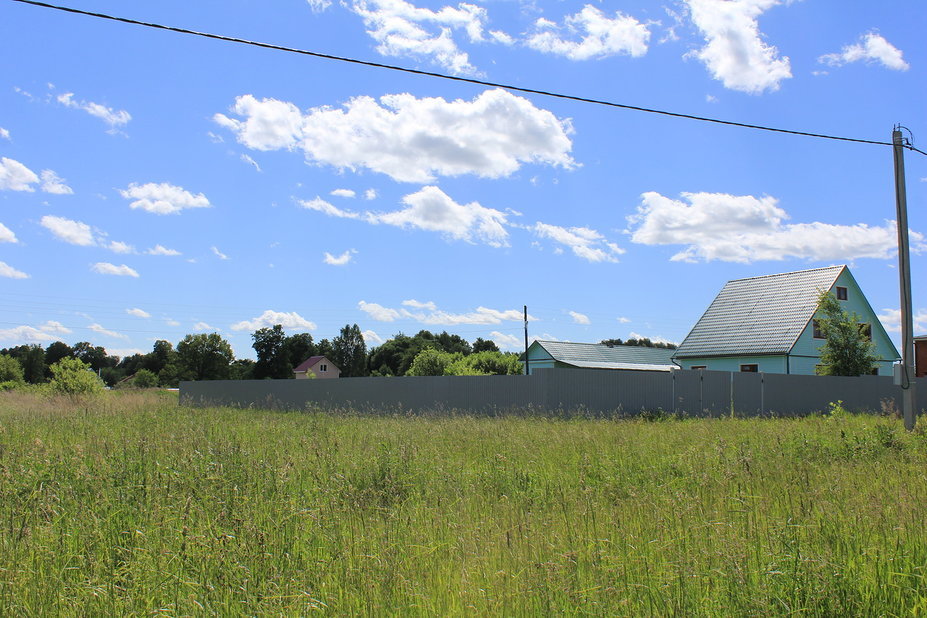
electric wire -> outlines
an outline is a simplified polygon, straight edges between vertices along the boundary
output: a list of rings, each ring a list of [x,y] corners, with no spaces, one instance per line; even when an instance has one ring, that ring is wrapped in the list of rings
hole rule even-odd
[[[194,36],[336,61],[465,83],[508,90],[571,101],[711,123],[770,132],[847,142],[888,146],[893,146],[891,142],[793,130],[740,122],[644,107],[526,87],[440,73],[357,59],[245,39],[138,20],[41,2],[34,0],[11,0],[20,3],[75,14]],[[927,153],[916,148],[907,142],[904,147],[927,157]]]

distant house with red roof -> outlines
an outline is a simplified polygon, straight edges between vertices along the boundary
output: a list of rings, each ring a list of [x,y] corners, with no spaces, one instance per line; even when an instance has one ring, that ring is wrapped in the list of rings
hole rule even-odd
[[[341,371],[337,366],[324,356],[312,356],[293,369],[295,379],[305,379],[314,377],[320,379],[339,378]]]

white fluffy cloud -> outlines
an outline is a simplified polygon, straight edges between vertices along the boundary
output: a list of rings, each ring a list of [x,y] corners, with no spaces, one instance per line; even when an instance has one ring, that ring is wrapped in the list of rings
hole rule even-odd
[[[498,331],[492,331],[490,334],[490,339],[494,341],[500,349],[521,349],[523,346],[523,339],[515,335],[502,333]]]
[[[96,244],[92,228],[88,225],[79,221],[72,220],[62,217],[47,215],[40,220],[40,224],[51,232],[57,238],[67,243],[82,246],[92,246]]]
[[[328,265],[339,266],[346,265],[353,259],[353,255],[357,253],[355,249],[350,249],[338,256],[335,256],[328,252],[325,252],[323,262]]]
[[[167,248],[159,244],[156,244],[155,247],[148,249],[145,253],[149,255],[166,256],[178,256],[182,253],[173,249]]]
[[[391,322],[401,318],[402,316],[398,310],[385,307],[376,303],[371,303],[361,300],[358,304],[359,309],[368,314],[373,320],[384,322]]]
[[[209,201],[202,193],[194,195],[180,187],[166,183],[148,183],[141,185],[132,182],[127,189],[118,191],[123,198],[131,200],[130,205],[131,209],[141,209],[151,213],[162,215],[167,214],[176,214],[185,209],[210,207]]]
[[[686,0],[692,20],[702,33],[707,45],[692,54],[705,64],[714,78],[721,81],[727,88],[753,94],[778,90],[781,81],[791,77],[790,65],[788,57],[779,57],[777,48],[764,42],[756,19],[769,8],[781,4],[783,0]]]
[[[407,195],[402,200],[407,207],[401,210],[387,213],[368,213],[367,219],[372,222],[439,232],[449,238],[471,242],[478,240],[495,247],[507,246],[508,233],[505,227],[507,223],[507,215],[500,211],[485,207],[476,202],[464,205],[457,203],[437,187],[427,186],[417,192]]]
[[[455,314],[439,310],[433,302],[421,302],[413,300],[408,300],[401,303],[405,306],[399,309],[389,308],[376,303],[359,302],[357,307],[376,321],[391,322],[401,319],[413,320],[422,324],[451,326],[465,324],[475,325],[500,324],[506,321],[512,321],[521,322],[524,318],[522,311],[516,309],[506,310],[497,310],[484,307],[479,307],[471,312]],[[410,307],[416,311],[411,311],[404,307]],[[529,315],[529,320],[535,319]]]
[[[8,329],[0,330],[0,341],[10,341],[20,343],[39,343],[50,342],[56,340],[58,335],[71,333],[72,331],[55,321],[49,321],[44,324],[37,327],[23,325]]]
[[[117,241],[112,241],[106,245],[106,248],[116,253],[123,254],[130,254],[135,252],[135,248],[125,242]]]
[[[303,200],[297,201],[301,206],[309,210],[314,210],[330,216],[341,218],[357,219],[361,217],[359,213],[339,208],[324,200],[317,196],[314,200]]]
[[[98,334],[109,337],[114,338],[124,339],[128,339],[128,336],[105,328],[99,324],[95,323],[88,326],[87,328],[92,331]]]
[[[832,53],[821,56],[817,61],[833,66],[841,66],[853,62],[864,61],[868,63],[877,62],[890,69],[904,71],[908,70],[910,66],[903,58],[903,52],[895,47],[880,35],[874,32],[870,32],[861,36],[857,43],[843,47],[840,53]]]
[[[115,265],[111,263],[103,262],[98,262],[92,266],[91,270],[99,274],[119,276],[127,276],[135,278],[139,277],[138,272],[126,265]]]
[[[259,316],[251,320],[245,320],[232,325],[231,328],[236,331],[247,330],[255,331],[261,328],[274,326],[279,324],[285,329],[295,329],[316,330],[316,324],[310,321],[305,319],[296,312],[287,313],[270,310],[266,310]]]
[[[263,172],[260,166],[253,158],[246,154],[240,154],[240,160],[254,167],[257,172]]]
[[[625,54],[636,57],[643,56],[647,52],[650,33],[647,25],[641,23],[634,18],[617,11],[612,19],[596,7],[587,4],[580,12],[565,18],[562,27],[544,18],[536,20],[534,32],[527,37],[526,45],[538,51],[561,55],[573,60],[584,60],[607,57],[619,54]]]
[[[572,311],[568,312],[572,319],[574,323],[584,325],[588,325],[591,323],[589,317],[586,315],[578,312]]]
[[[0,138],[6,139],[7,140],[11,140],[11,136],[10,132],[6,129],[2,127],[0,127]]]
[[[0,158],[0,190],[23,191],[31,192],[35,189],[30,185],[40,182],[38,176],[27,167],[18,161],[4,157]]]
[[[4,262],[0,261],[0,277],[16,279],[25,279],[30,277],[27,273],[20,271]]]
[[[141,318],[150,318],[151,314],[139,308],[132,308],[130,309],[126,309],[126,313],[133,316]]]
[[[18,243],[18,240],[14,232],[1,223],[0,224],[0,242]]]
[[[348,189],[336,189],[332,191],[331,190],[330,195],[338,197],[349,198],[353,198],[356,196],[356,192],[352,190]]]
[[[901,333],[901,313],[899,309],[885,308],[878,316],[880,321],[887,331]],[[922,308],[912,314],[914,335],[916,335],[921,332],[927,331],[927,308]]]
[[[131,115],[126,110],[116,110],[98,103],[87,101],[82,101],[74,100],[74,93],[65,93],[57,96],[57,101],[61,104],[71,108],[83,110],[89,114],[102,120],[109,125],[112,131],[118,127],[126,125],[131,119]]]
[[[271,99],[258,100],[251,95],[239,96],[231,110],[241,121],[219,113],[213,117],[217,123],[233,131],[241,144],[257,150],[301,150],[309,162],[353,170],[364,168],[388,175],[397,181],[425,183],[434,181],[435,177],[469,174],[490,178],[508,177],[526,163],[546,164],[570,169],[576,165],[570,155],[572,129],[569,120],[559,120],[549,111],[537,108],[527,99],[497,89],[485,91],[470,101],[450,101],[437,97],[419,99],[410,94],[386,95],[377,100],[367,96],[353,97],[341,109],[330,107],[311,108],[304,115],[293,104]]]
[[[650,339],[654,343],[660,343],[667,344],[678,345],[678,342],[673,341],[661,336],[646,336],[632,331],[629,335],[628,339]]]
[[[214,331],[218,331],[214,327],[203,321],[198,321],[193,326],[193,330],[197,332]]]
[[[539,222],[532,228],[539,237],[550,239],[569,248],[576,256],[591,262],[618,262],[617,257],[626,251],[614,243],[607,241],[601,233],[586,227],[575,227],[567,228]]]
[[[65,180],[61,178],[52,170],[43,170],[41,173],[41,182],[42,180],[41,190],[47,193],[56,194],[74,194],[72,188],[65,184]]]
[[[367,32],[377,43],[377,52],[386,56],[425,59],[455,74],[476,74],[476,69],[471,64],[467,53],[463,52],[453,38],[454,32],[464,32],[471,42],[484,41],[484,26],[487,19],[486,9],[472,4],[462,2],[455,7],[446,6],[436,11],[417,7],[403,0],[354,0],[350,8],[363,19]]]
[[[380,336],[373,330],[366,330],[361,333],[367,346],[375,345],[383,344],[384,339]]]
[[[222,260],[226,260],[230,259],[229,256],[220,251],[216,246],[211,246],[211,250],[215,256]]]
[[[686,248],[673,256],[671,260],[693,262],[714,260],[746,263],[761,260],[779,260],[793,258],[823,261],[865,258],[888,258],[895,254],[897,243],[895,223],[890,221],[880,227],[859,224],[848,226],[817,222],[793,224],[787,224],[788,215],[772,197],[737,196],[714,193],[682,193],[683,200],[674,200],[653,191],[642,194],[642,202],[635,215],[628,217],[632,242],[649,245],[682,245]],[[910,237],[914,252],[927,250],[924,235],[911,231]]]
[[[43,170],[40,177],[27,167],[18,161],[4,157],[0,161],[0,190],[7,190],[32,192],[36,189],[32,185],[41,182],[40,189],[44,192],[52,194],[73,194],[73,190],[52,170]]]

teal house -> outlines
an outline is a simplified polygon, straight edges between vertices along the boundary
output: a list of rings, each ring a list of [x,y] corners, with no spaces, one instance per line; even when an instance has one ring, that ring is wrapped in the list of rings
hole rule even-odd
[[[528,374],[532,374],[539,369],[562,368],[614,369],[653,371],[670,371],[676,367],[671,360],[674,350],[670,349],[623,345],[611,346],[601,344],[543,341],[538,340],[532,343],[525,354],[518,359],[524,364],[527,355]]]
[[[814,375],[820,362],[819,349],[824,341],[816,326],[819,293],[824,290],[830,291],[848,312],[857,314],[863,331],[874,342],[876,354],[881,358],[874,373],[892,376],[892,364],[901,357],[846,265],[828,267],[729,281],[723,288],[675,352],[674,361],[684,369],[696,369]]]

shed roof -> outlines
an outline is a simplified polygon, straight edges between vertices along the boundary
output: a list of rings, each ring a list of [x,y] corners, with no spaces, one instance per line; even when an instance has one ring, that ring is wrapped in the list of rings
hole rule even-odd
[[[818,308],[818,296],[822,290],[830,290],[847,266],[835,266],[728,281],[675,353],[676,358],[752,354],[783,354],[790,351]]]
[[[555,360],[577,367],[588,368],[665,370],[673,367],[672,356],[674,351],[670,349],[623,345],[609,346],[602,344],[544,341],[539,340],[531,344],[540,346]]]

